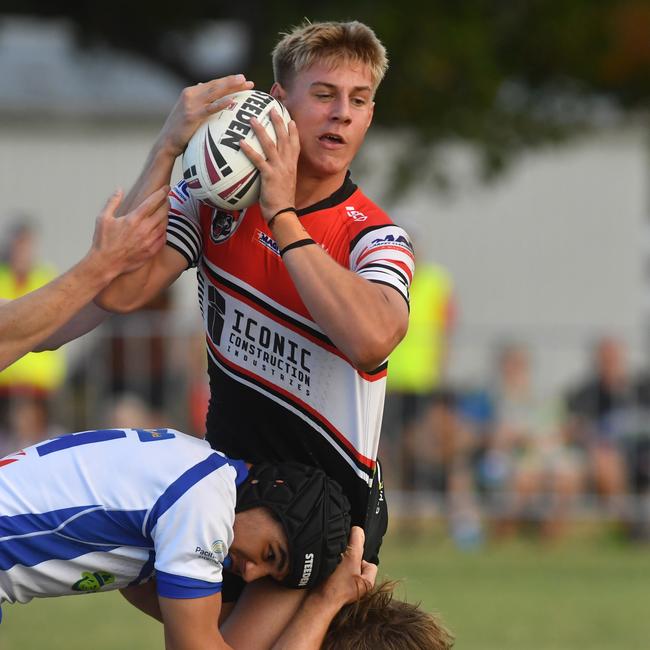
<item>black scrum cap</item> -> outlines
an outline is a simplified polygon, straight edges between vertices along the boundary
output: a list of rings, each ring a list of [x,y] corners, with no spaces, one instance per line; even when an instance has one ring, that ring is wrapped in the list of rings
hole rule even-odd
[[[350,505],[339,484],[327,476],[322,470],[295,462],[276,463],[265,463],[253,466],[246,481],[239,487],[236,511],[240,512],[256,507],[266,507],[280,521],[288,538],[289,554],[289,572],[282,584],[295,588],[309,588],[315,586],[333,572],[346,548],[350,531]]]

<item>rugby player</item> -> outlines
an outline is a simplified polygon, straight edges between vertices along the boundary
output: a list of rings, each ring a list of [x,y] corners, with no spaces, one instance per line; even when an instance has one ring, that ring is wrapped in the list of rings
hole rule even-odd
[[[218,630],[223,570],[236,574],[248,582],[267,576],[291,588],[310,588],[309,597],[277,643],[293,648],[318,648],[333,615],[345,602],[354,599],[374,582],[374,566],[361,564],[363,532],[356,528],[341,570],[331,577],[346,549],[350,528],[349,505],[339,485],[318,469],[297,463],[265,464],[250,467],[242,461],[232,460],[213,450],[207,442],[170,429],[115,429],[86,431],[41,442],[0,460],[0,602],[27,602],[33,598],[79,594],[119,589],[131,603],[163,622],[167,647],[180,650],[228,648]]]
[[[101,307],[120,313],[138,309],[190,267],[197,267],[200,304],[205,324],[211,392],[206,437],[215,448],[250,462],[294,460],[319,467],[340,483],[351,504],[352,523],[365,529],[364,559],[375,562],[387,524],[387,513],[377,452],[384,398],[387,357],[405,334],[408,320],[408,293],[414,267],[413,250],[407,234],[354,184],[348,171],[372,121],[375,94],[388,65],[384,47],[370,28],[360,22],[303,24],[282,37],[273,53],[274,82],[270,92],[285,105],[292,117],[287,129],[277,114],[272,116],[278,144],[266,137],[255,120],[250,121],[263,145],[266,160],[244,145],[243,149],[260,170],[262,185],[260,203],[242,212],[222,212],[191,198],[183,181],[171,190],[167,246],[139,270],[117,278],[96,300]],[[185,89],[154,144],[142,174],[127,199],[127,208],[154,187],[169,182],[173,164],[197,128],[226,93],[253,87],[240,75],[216,80]],[[262,580],[246,587],[237,607],[223,628],[227,639],[251,650],[271,646],[305,596]],[[236,597],[229,589],[223,599]]]

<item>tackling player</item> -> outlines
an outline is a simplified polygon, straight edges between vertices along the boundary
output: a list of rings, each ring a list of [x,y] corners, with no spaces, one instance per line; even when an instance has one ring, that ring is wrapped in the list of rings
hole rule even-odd
[[[200,303],[205,323],[211,390],[206,437],[216,448],[249,461],[295,460],[320,467],[340,483],[350,501],[353,524],[364,527],[366,538],[364,559],[375,562],[388,519],[377,455],[388,356],[404,335],[408,320],[408,291],[415,264],[409,236],[354,184],[348,171],[372,121],[375,93],[387,67],[386,51],[371,29],[359,22],[304,24],[283,37],[273,52],[274,84],[270,92],[286,106],[293,119],[287,129],[278,115],[272,117],[277,136],[276,146],[252,120],[267,159],[243,148],[260,170],[263,185],[259,204],[243,212],[225,213],[190,198],[183,181],[172,190],[167,246],[140,270],[116,279],[97,301],[108,310],[127,312],[139,308],[189,268],[197,266]],[[152,187],[169,181],[173,165],[199,124],[215,110],[216,102],[226,93],[253,87],[240,76],[216,80],[185,89],[154,145],[142,175],[128,199],[135,202]],[[262,581],[246,588],[242,599],[249,607],[236,608],[224,631],[228,639],[250,649],[269,646],[299,605],[301,596]]]
[[[361,563],[363,536],[360,528],[350,537],[351,549],[340,569],[331,577],[346,548],[350,526],[349,505],[339,486],[320,470],[296,463],[264,464],[251,467],[216,452],[206,442],[173,430],[112,429],[80,432],[45,441],[0,460],[0,602],[27,602],[35,597],[59,596],[120,589],[127,600],[164,623],[166,644],[175,650],[227,647],[218,630],[223,569],[241,576],[247,583],[267,575],[291,588],[313,588],[303,607],[278,643],[293,648],[319,648],[328,624],[338,609],[369,587],[374,580],[374,566]]]

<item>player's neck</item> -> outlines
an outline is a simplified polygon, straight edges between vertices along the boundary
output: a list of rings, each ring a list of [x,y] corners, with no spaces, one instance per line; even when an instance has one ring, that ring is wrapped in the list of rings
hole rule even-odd
[[[344,170],[339,174],[328,176],[326,178],[304,174],[299,175],[296,188],[296,208],[301,209],[308,207],[327,198],[339,189],[342,185],[346,176],[347,170]]]

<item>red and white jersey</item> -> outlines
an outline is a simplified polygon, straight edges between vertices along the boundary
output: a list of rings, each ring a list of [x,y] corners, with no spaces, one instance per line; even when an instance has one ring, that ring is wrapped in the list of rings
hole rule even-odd
[[[357,370],[309,315],[281,259],[277,245],[262,218],[258,204],[242,212],[226,213],[191,199],[182,181],[172,191],[167,243],[186,257],[189,266],[198,266],[200,300],[206,331],[211,391],[206,437],[217,450],[253,462],[291,459],[320,467],[341,483],[352,504],[354,523],[363,522],[376,462],[384,400],[387,362],[368,373]],[[415,263],[409,236],[347,178],[342,187],[327,199],[297,213],[309,235],[337,262],[369,281],[389,285],[407,300]]]

